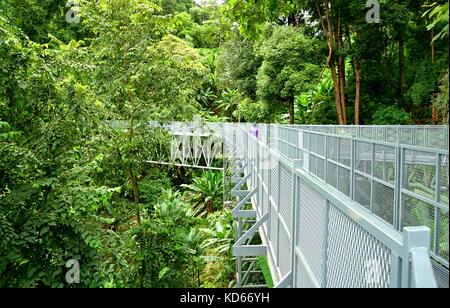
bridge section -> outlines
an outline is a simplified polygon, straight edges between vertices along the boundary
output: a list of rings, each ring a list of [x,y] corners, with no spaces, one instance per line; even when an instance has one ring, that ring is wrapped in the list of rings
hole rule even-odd
[[[213,140],[223,140],[220,158],[226,158],[225,171],[234,184],[231,194],[237,201],[233,213],[237,221],[237,240],[233,249],[237,262],[237,287],[258,287],[249,283],[259,256],[266,256],[276,287],[420,287],[448,286],[448,127],[356,127],[257,125],[224,123],[207,125]],[[186,124],[183,132],[177,129],[177,125],[170,125],[174,140],[185,134],[192,143],[196,124]],[[392,143],[394,134],[398,139]]]

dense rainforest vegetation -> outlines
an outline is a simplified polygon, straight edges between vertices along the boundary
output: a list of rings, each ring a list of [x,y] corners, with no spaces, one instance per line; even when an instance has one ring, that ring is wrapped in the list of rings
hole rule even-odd
[[[144,163],[167,156],[170,149],[170,136],[161,129],[151,129],[144,125],[148,121],[192,120],[199,113],[204,121],[236,121],[302,124],[448,124],[448,1],[380,0],[380,22],[370,22],[365,1],[347,0],[237,0],[221,1],[161,0],[0,0],[0,287],[233,287],[235,270],[231,252],[233,237],[232,217],[223,202],[223,174]],[[66,278],[66,262],[72,259],[80,261],[80,283],[68,285]]]

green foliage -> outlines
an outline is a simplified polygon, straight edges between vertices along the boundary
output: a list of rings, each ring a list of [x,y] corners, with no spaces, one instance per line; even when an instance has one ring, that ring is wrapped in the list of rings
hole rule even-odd
[[[380,109],[374,113],[373,118],[373,125],[406,125],[411,124],[411,118],[410,114],[401,109],[394,106],[389,107]]]
[[[297,114],[300,123],[305,124],[312,124],[323,125],[327,124],[332,125],[337,123],[336,111],[334,107],[333,90],[332,81],[330,72],[324,73],[324,75],[320,83],[313,87],[311,91],[303,93],[296,97],[295,101],[298,109]]]
[[[7,17],[25,33],[32,41],[40,43],[48,43],[50,39],[48,34],[50,33],[67,43],[74,39],[80,39],[87,34],[84,28],[66,22],[65,18],[68,10],[66,7],[67,0],[44,0],[40,1],[32,0],[2,0],[0,3],[0,14]]]
[[[441,67],[433,64],[429,58],[427,58],[422,61],[418,67],[415,72],[414,81],[407,93],[406,96],[415,106],[419,106],[425,101],[431,101],[433,93],[436,87],[436,80],[438,80],[441,72]]]
[[[195,222],[189,204],[179,202],[180,195],[163,192],[172,186],[164,171],[142,164],[143,160],[162,160],[169,155],[170,138],[164,130],[149,130],[144,123],[150,119],[187,118],[195,112],[194,96],[201,85],[204,68],[199,54],[181,39],[164,34],[165,21],[155,16],[160,10],[152,1],[100,1],[97,6],[84,1],[82,27],[93,34],[87,47],[83,42],[64,43],[53,36],[48,44],[43,45],[30,41],[10,19],[0,16],[0,253],[0,287],[104,287],[173,286],[173,280],[184,282],[181,286],[192,286],[189,280],[195,264],[189,235]],[[79,259],[81,266],[81,283],[69,286],[64,280],[66,260]],[[139,204],[133,203],[133,177],[142,195]],[[136,211],[140,212],[142,220],[138,225]],[[154,251],[145,251],[145,247],[155,247]]]
[[[203,173],[200,177],[193,178],[193,183],[189,185],[183,185],[190,193],[194,201],[195,201],[199,204],[196,209],[196,213],[202,215],[212,213],[223,208],[223,174],[216,172],[209,171]]]
[[[169,14],[180,13],[189,11],[189,9],[193,7],[195,3],[193,0],[159,0],[162,2],[161,5],[165,13]]]
[[[192,179],[193,171],[150,164],[145,161],[166,161],[170,155],[171,137],[165,129],[149,129],[148,121],[190,120],[196,113],[210,121],[285,122],[287,107],[297,106],[296,120],[304,124],[337,124],[332,77],[330,70],[321,71],[329,56],[315,4],[324,10],[324,1],[231,0],[221,7],[214,1],[200,5],[191,0],[80,0],[81,24],[70,24],[65,21],[66,0],[2,0],[0,4],[0,287],[229,287],[234,285],[234,261],[231,251],[234,235],[231,215],[223,206],[223,179],[220,173],[206,172]],[[356,85],[356,60],[361,66],[361,122],[367,124],[408,124],[412,121],[430,123],[431,104],[439,111],[441,121],[448,123],[448,45],[448,1],[422,8],[425,1],[386,2],[381,25],[368,25],[364,19],[364,3],[353,1],[332,1],[331,18],[343,24],[343,46],[334,53],[335,59],[342,54],[345,62],[345,93],[348,104],[353,104]],[[72,286],[65,282],[66,261],[77,258],[81,265],[81,283]],[[406,87],[401,94],[399,89],[400,41],[404,46]],[[448,255],[448,215],[440,227],[440,252]],[[421,224],[431,224],[421,204],[410,213]],[[431,57],[431,28],[438,32],[433,41],[434,58]],[[349,118],[354,110],[347,105]]]
[[[440,81],[440,93],[434,97],[433,102],[433,104],[437,109],[439,113],[441,121],[441,123],[446,124],[450,123],[449,122],[449,72],[447,69],[447,72],[443,74],[443,75]]]
[[[263,26],[267,20],[271,20],[278,19],[282,16],[288,16],[293,12],[298,11],[304,1],[299,1],[281,0],[283,1],[275,0],[251,0],[247,1],[237,0],[229,0],[225,8],[229,15],[239,22],[241,32],[251,37],[259,35],[263,33]]]
[[[222,46],[217,65],[217,71],[219,78],[219,85],[223,88],[234,88],[236,89],[245,96],[251,99],[256,99],[256,77],[258,70],[261,65],[261,58],[256,55],[252,41],[245,40],[245,39],[238,35],[233,35],[234,36]]]
[[[232,248],[234,241],[233,218],[230,212],[226,211],[224,212],[219,212],[208,216],[206,227],[199,229],[201,241],[200,247],[202,251],[201,259],[205,262],[205,269],[201,277],[204,287],[233,287],[235,283],[234,277],[235,273],[235,264],[234,259],[232,256]]]
[[[241,118],[241,120],[253,123],[263,123],[271,119],[269,115],[269,109],[265,102],[260,101],[254,102],[249,98],[245,98],[240,102],[238,110],[233,113],[236,118]]]
[[[319,74],[320,68],[315,60],[317,53],[318,47],[315,41],[305,36],[300,29],[289,26],[280,26],[274,28],[272,32],[258,50],[258,54],[263,60],[257,76],[257,97],[271,106],[276,105],[293,105],[296,96],[311,89],[314,84],[314,80]]]
[[[423,17],[428,16],[432,21],[427,27],[428,30],[434,29],[439,25],[443,25],[443,29],[435,36],[434,35],[433,41],[439,40],[449,36],[449,2],[442,5],[439,5],[435,2],[427,7],[432,7],[426,11],[422,16]]]
[[[273,288],[274,286],[273,281],[268,263],[267,258],[263,256],[260,256],[258,259],[259,262],[262,270],[263,272],[264,277],[269,288]]]
[[[166,191],[161,197],[161,201],[154,205],[153,213],[149,217],[149,219],[145,219],[140,226],[133,231],[139,249],[138,258],[142,264],[137,280],[138,286],[147,288],[152,287],[188,287],[193,285],[193,275],[191,265],[193,252],[188,237],[190,230],[193,226],[195,218],[189,205],[180,200],[180,195],[171,191]]]

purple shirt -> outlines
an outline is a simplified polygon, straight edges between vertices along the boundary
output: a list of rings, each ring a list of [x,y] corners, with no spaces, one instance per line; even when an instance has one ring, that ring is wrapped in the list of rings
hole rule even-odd
[[[259,130],[257,126],[255,125],[253,125],[250,130],[250,133],[257,138],[259,137]]]

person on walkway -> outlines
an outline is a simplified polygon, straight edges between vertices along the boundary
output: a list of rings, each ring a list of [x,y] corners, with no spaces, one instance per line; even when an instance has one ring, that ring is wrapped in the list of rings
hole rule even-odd
[[[250,129],[250,131],[251,135],[255,136],[257,139],[259,136],[259,130],[256,124],[253,124]]]

